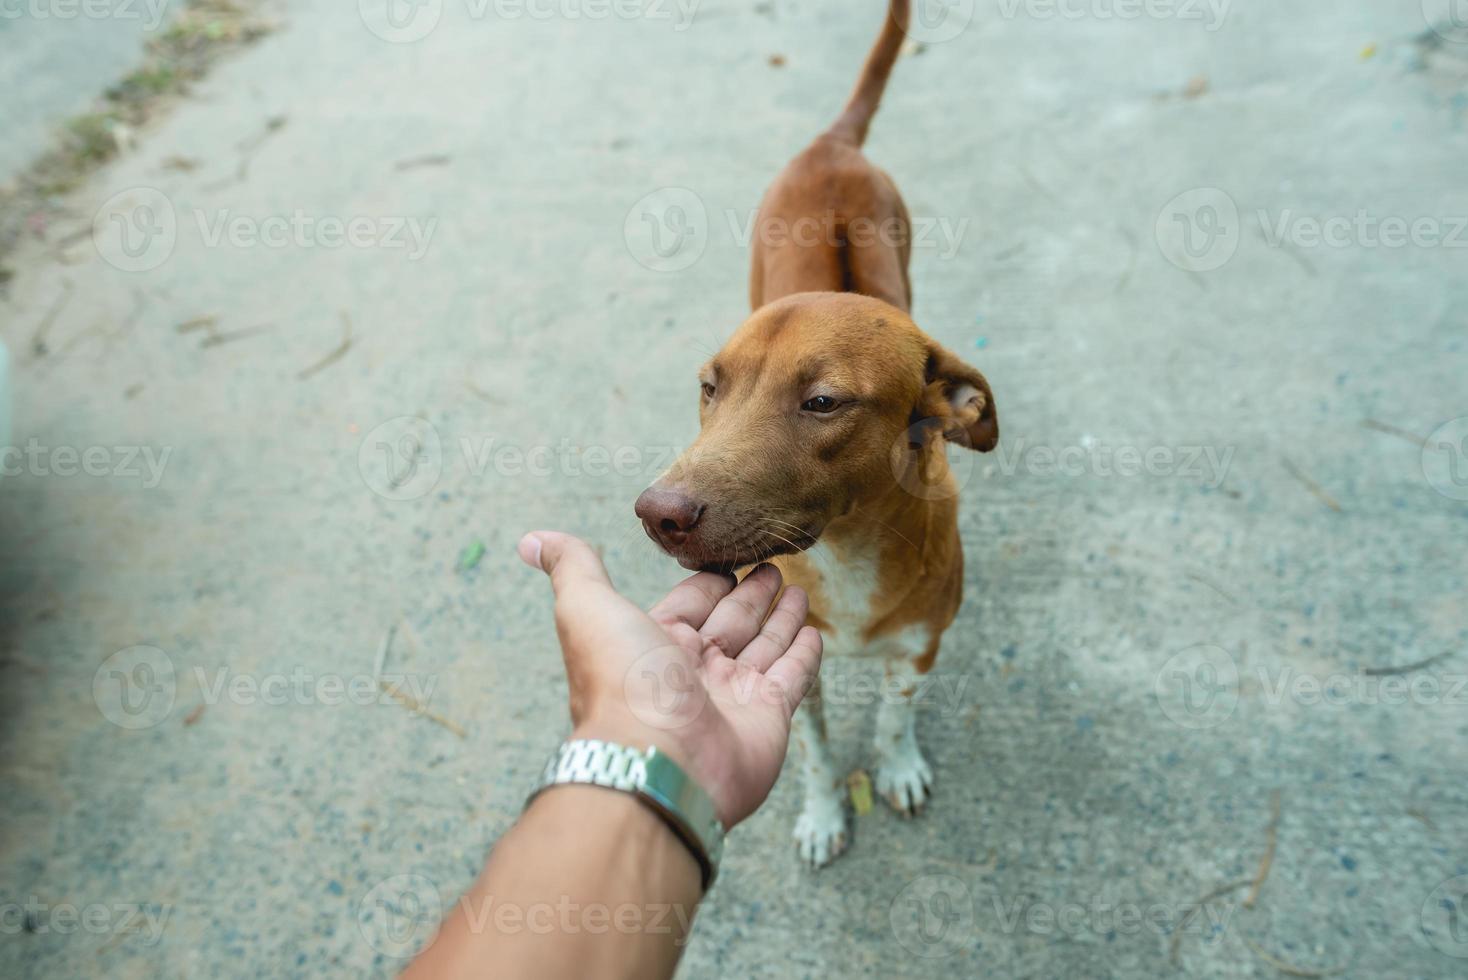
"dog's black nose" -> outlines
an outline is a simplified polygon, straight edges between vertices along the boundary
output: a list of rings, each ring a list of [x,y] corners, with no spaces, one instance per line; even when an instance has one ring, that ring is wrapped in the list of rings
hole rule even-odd
[[[703,506],[682,490],[653,486],[645,490],[635,502],[635,513],[642,521],[649,535],[665,546],[675,546],[683,544],[696,527],[705,510]]]

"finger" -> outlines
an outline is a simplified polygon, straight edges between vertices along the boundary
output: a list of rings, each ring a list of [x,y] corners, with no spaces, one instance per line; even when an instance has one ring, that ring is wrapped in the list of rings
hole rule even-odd
[[[526,563],[547,572],[557,597],[561,597],[568,591],[588,586],[613,587],[602,561],[589,544],[569,534],[552,531],[536,531],[525,535],[518,544],[517,552]]]
[[[679,622],[687,624],[695,629],[702,627],[717,604],[732,591],[736,583],[734,576],[708,572],[699,572],[684,580],[649,610],[649,615],[661,625],[666,627]]]
[[[805,622],[808,609],[808,597],[800,587],[791,586],[784,591],[758,634],[738,656],[739,663],[746,663],[763,673],[784,654]]]
[[[700,630],[706,646],[715,646],[724,656],[736,657],[759,631],[762,622],[781,585],[781,575],[774,566],[766,564],[758,567],[717,604]]]
[[[776,683],[784,697],[787,714],[792,715],[800,702],[816,682],[822,657],[823,642],[819,631],[809,625],[801,628],[788,650],[765,673],[766,678]]]

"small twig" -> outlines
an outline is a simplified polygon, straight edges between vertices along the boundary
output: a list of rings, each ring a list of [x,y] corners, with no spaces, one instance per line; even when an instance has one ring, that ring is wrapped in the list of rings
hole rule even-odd
[[[1285,975],[1304,978],[1322,978],[1336,975],[1344,972],[1345,966],[1338,967],[1325,970],[1315,970],[1292,965],[1274,956],[1247,937],[1242,937],[1244,941],[1252,951],[1267,963]]]
[[[1277,846],[1278,827],[1281,814],[1281,792],[1277,788],[1271,795],[1271,818],[1267,833],[1267,847],[1249,894],[1242,903],[1245,910],[1253,908],[1270,873]]]
[[[471,380],[465,378],[465,385],[469,391],[481,399],[491,404],[501,405],[505,402],[478,386]]]
[[[1427,668],[1451,656],[1454,651],[1445,651],[1417,662],[1400,666],[1388,666],[1368,668],[1363,668],[1362,673],[1367,676],[1390,676],[1411,673]]]
[[[1340,504],[1331,496],[1315,481],[1305,473],[1287,457],[1281,457],[1287,470],[1303,485],[1329,508],[1338,513],[1342,511]]]
[[[347,313],[343,311],[341,315],[343,326],[343,335],[341,341],[337,347],[316,363],[300,371],[297,376],[298,380],[306,380],[335,362],[344,356],[352,345],[352,323]]]
[[[403,632],[412,647],[415,657],[422,659],[424,651],[423,647],[415,629],[406,617],[400,617],[399,624]]]
[[[204,189],[210,191],[217,190],[235,183],[243,182],[247,178],[253,157],[271,134],[283,127],[287,121],[287,117],[282,115],[268,118],[262,131],[255,136],[236,144],[237,149],[241,151],[234,176],[204,185]]]
[[[243,328],[237,330],[221,333],[213,333],[200,342],[199,349],[205,349],[222,345],[250,337],[274,328],[274,324],[266,323]]]
[[[1397,436],[1421,448],[1425,448],[1428,444],[1425,439],[1407,430],[1369,418],[1363,420],[1361,424],[1365,427],[1384,433]]]
[[[1251,885],[1251,881],[1246,879],[1220,886],[1202,897],[1189,909],[1172,933],[1170,953],[1171,961],[1175,966],[1179,963],[1180,944],[1185,930],[1192,920],[1211,901]]]
[[[440,715],[429,710],[417,701],[413,696],[399,690],[396,685],[389,684],[385,681],[379,680],[379,687],[387,694],[400,704],[409,710],[443,727],[463,739],[467,737],[465,730],[456,723]]]
[[[1237,605],[1239,601],[1223,589],[1205,577],[1193,572],[1186,572],[1185,576],[1206,586],[1211,589],[1232,604]]]
[[[31,344],[31,353],[34,358],[39,358],[45,356],[47,352],[45,337],[60,314],[70,300],[74,290],[74,283],[68,277],[63,283],[62,291],[42,319],[33,334]]]
[[[426,166],[440,166],[447,165],[451,159],[448,154],[430,154],[401,160],[396,163],[394,169],[400,172]]]
[[[175,326],[176,333],[185,334],[201,329],[208,329],[211,333],[218,320],[216,315],[211,314],[195,317]]]
[[[392,641],[397,629],[397,625],[393,624],[387,630],[382,639],[375,663],[373,678],[380,679],[385,668],[387,658]]]
[[[1419,821],[1430,830],[1436,832],[1439,828],[1424,811],[1416,807],[1410,807],[1404,810],[1405,814]]]

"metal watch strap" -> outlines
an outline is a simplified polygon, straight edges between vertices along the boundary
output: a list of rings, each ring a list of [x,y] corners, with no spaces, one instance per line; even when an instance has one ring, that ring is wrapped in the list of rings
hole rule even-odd
[[[632,793],[656,811],[692,852],[701,867],[705,892],[713,884],[722,855],[724,829],[715,812],[713,801],[671,758],[652,747],[640,750],[597,739],[581,739],[563,742],[552,755],[526,802],[527,806],[543,790],[556,785],[590,784]]]

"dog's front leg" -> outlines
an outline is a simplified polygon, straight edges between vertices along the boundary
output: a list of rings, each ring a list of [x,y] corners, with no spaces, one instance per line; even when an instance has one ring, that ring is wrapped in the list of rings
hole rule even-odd
[[[904,656],[887,660],[883,700],[878,711],[875,745],[879,762],[875,779],[876,789],[901,816],[912,816],[918,813],[927,801],[934,774],[918,746],[915,731],[915,696],[922,678],[913,659]]]
[[[804,788],[804,802],[794,833],[800,858],[810,867],[819,867],[828,863],[844,851],[848,843],[844,803],[844,783],[830,758],[818,680],[796,711],[793,721],[793,736],[799,747]]]

